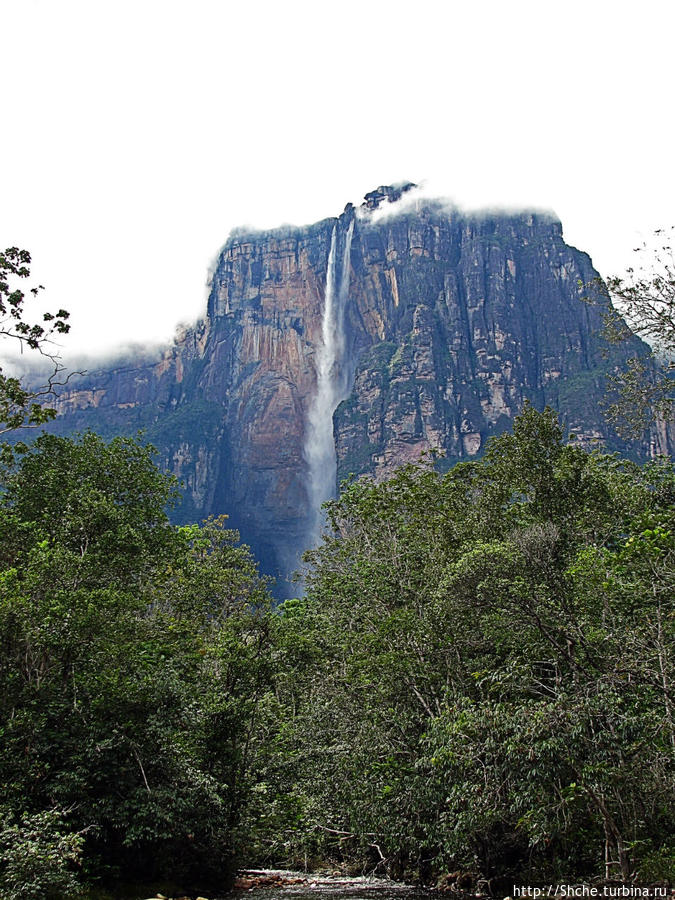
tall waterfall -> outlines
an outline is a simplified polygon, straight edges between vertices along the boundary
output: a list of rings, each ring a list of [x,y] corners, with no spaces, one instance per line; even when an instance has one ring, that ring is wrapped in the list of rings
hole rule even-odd
[[[314,546],[319,539],[323,517],[320,507],[323,502],[334,496],[337,470],[333,428],[333,413],[349,392],[349,375],[345,350],[345,306],[349,292],[350,258],[354,224],[353,219],[346,233],[340,267],[337,224],[333,227],[327,270],[325,297],[321,332],[322,342],[317,352],[317,389],[308,411],[304,454],[308,467],[308,496],[310,508],[309,544]]]

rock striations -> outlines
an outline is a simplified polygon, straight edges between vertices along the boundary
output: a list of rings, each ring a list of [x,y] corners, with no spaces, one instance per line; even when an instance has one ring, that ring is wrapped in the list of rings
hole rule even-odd
[[[439,201],[417,200],[410,185],[374,190],[358,210],[349,204],[342,215],[307,227],[233,233],[220,253],[204,321],[180,336],[158,362],[115,367],[87,376],[60,399],[59,432],[91,428],[105,434],[144,432],[159,449],[162,464],[185,482],[185,497],[178,514],[183,521],[226,512],[270,572],[287,573],[294,569],[316,526],[316,503],[348,474],[386,477],[397,466],[434,447],[445,451],[444,465],[480,454],[488,437],[507,428],[525,401],[557,408],[576,439],[644,457],[669,450],[666,435],[657,433],[628,447],[605,424],[598,404],[604,393],[606,372],[641,345],[616,349],[609,360],[601,337],[601,308],[582,302],[597,276],[587,255],[565,244],[559,220],[543,213],[466,214]],[[310,435],[321,428],[321,416],[332,418],[335,457],[317,456]],[[329,488],[315,489],[322,478],[312,467],[329,471]]]

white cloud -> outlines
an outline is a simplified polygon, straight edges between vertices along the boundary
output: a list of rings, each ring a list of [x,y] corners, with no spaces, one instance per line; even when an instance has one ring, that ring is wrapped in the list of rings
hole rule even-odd
[[[71,348],[92,353],[108,351],[120,341],[170,341],[177,320],[196,317],[204,310],[208,265],[232,228],[248,221],[265,228],[287,221],[305,223],[336,214],[377,186],[410,178],[468,208],[492,206],[553,208],[562,220],[567,240],[589,252],[604,273],[626,268],[641,234],[672,222],[675,188],[671,173],[674,140],[668,124],[671,101],[671,40],[675,15],[669,3],[569,2],[564,7],[532,2],[464,4],[441,2],[345,2],[338,8],[308,2],[224,4],[216,0],[91,3],[80,0],[4,2],[0,76],[14,100],[5,115],[1,244],[25,246],[33,252],[35,279],[46,285],[50,304],[72,310]]]

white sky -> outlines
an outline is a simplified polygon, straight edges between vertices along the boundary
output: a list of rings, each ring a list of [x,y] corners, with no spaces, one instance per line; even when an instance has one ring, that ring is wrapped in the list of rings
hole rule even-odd
[[[590,253],[602,274],[619,273],[633,262],[631,249],[654,228],[675,224],[673,92],[675,3],[669,2],[477,0],[343,0],[339,2],[187,0],[0,0],[0,77],[3,105],[0,151],[0,245],[24,247],[32,252],[34,280],[45,284],[48,306],[70,309],[73,329],[64,359],[74,352],[103,353],[124,342],[168,340],[179,320],[195,319],[205,307],[207,268],[233,226],[311,222],[334,214],[380,184],[403,180],[426,181],[436,191],[466,205],[535,205],[556,210],[568,241]]]

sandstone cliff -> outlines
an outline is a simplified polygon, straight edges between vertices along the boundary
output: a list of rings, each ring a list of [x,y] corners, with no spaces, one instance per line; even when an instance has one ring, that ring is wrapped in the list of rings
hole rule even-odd
[[[338,323],[342,348],[337,360],[349,394],[333,416],[337,478],[367,473],[379,479],[428,448],[445,450],[445,465],[480,454],[488,437],[508,427],[525,400],[556,407],[579,440],[644,457],[669,449],[662,434],[628,447],[605,425],[599,406],[606,372],[639,346],[624,347],[604,359],[600,310],[581,301],[597,276],[587,255],[565,244],[560,223],[552,216],[539,213],[468,215],[437,202],[410,200],[405,187],[374,190],[359,210],[349,205],[341,216],[308,227],[233,233],[222,249],[214,276],[205,320],[181,336],[159,362],[110,368],[84,378],[61,399],[60,432],[90,427],[105,433],[133,433],[141,427],[159,450],[162,464],[185,481],[185,498],[178,515],[184,520],[225,512],[270,571],[290,572],[309,538],[307,421],[317,386],[317,359],[327,335],[324,317],[331,255],[341,264],[348,285]]]

